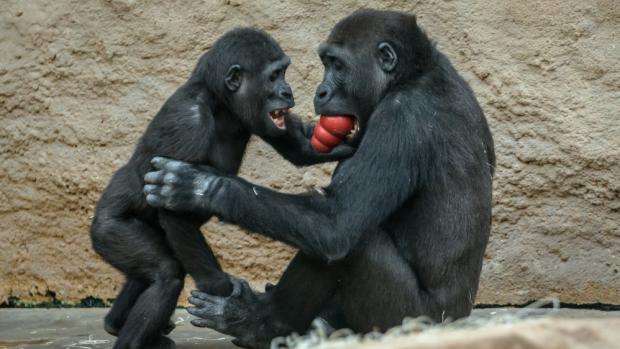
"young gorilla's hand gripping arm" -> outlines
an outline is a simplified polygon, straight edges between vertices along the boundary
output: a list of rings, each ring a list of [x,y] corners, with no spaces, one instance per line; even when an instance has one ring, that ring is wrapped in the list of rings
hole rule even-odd
[[[265,140],[282,156],[287,160],[297,166],[306,166],[326,162],[342,160],[351,156],[355,153],[355,148],[343,142],[337,146],[329,153],[320,153],[312,148],[310,142],[315,126],[314,124],[305,124],[300,117],[293,114],[290,114],[285,116],[286,134],[280,136],[265,138]]]
[[[322,192],[310,192],[302,194],[290,194],[280,193],[255,185],[237,177],[215,175],[203,166],[199,168],[183,162],[157,157],[152,162],[158,170],[145,175],[147,200],[150,205],[172,210],[198,212],[211,211],[226,221],[297,247],[305,253],[327,261],[337,260],[347,255],[367,228],[378,226],[409,197],[414,188],[417,170],[413,161],[414,141],[404,129],[408,126],[404,116],[385,113],[372,119],[359,148],[353,157],[341,163],[329,186]]]

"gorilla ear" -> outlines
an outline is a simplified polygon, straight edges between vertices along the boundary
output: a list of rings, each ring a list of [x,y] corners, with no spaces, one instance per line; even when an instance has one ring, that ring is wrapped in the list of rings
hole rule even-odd
[[[242,80],[242,71],[241,66],[237,65],[232,65],[228,70],[226,74],[225,81],[226,88],[230,91],[233,92],[237,91],[240,88]]]
[[[385,42],[381,42],[378,46],[377,50],[378,52],[378,58],[381,69],[387,72],[391,72],[396,66],[398,59],[395,51],[389,43]]]

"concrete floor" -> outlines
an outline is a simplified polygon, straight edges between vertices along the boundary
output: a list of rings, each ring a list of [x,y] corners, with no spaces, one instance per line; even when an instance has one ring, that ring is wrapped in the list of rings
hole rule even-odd
[[[0,349],[60,348],[75,349],[107,349],[112,348],[115,337],[111,336],[104,331],[102,325],[102,319],[109,309],[97,308],[67,308],[63,309],[0,309]],[[172,319],[177,326],[171,334],[171,338],[176,342],[179,349],[201,348],[216,349],[238,348],[230,342],[230,338],[211,330],[192,326],[189,322],[190,316],[185,310],[178,309]]]
[[[45,309],[14,309],[6,308],[0,310],[0,349],[41,348],[92,349],[105,349],[112,348],[115,339],[102,330],[102,320],[108,309],[99,308]],[[175,314],[173,319],[177,325],[176,329],[172,332],[171,337],[177,344],[177,348],[182,349],[199,348],[214,349],[237,348],[230,341],[229,337],[207,329],[194,327],[189,323],[190,315],[180,308]],[[528,310],[528,317],[536,317],[548,315],[566,318],[620,318],[620,312],[605,312],[590,310],[561,309],[557,311],[546,309]],[[472,317],[479,318],[490,318],[516,312],[523,312],[523,309],[505,308],[475,310]]]

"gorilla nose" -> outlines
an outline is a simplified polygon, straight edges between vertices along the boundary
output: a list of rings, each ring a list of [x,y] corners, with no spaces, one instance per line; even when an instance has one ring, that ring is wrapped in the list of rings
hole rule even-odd
[[[291,88],[289,86],[285,86],[280,89],[280,98],[287,101],[291,103],[293,103],[293,96]]]
[[[325,84],[321,84],[318,88],[316,92],[314,103],[315,103],[315,106],[324,104],[325,103],[331,98],[331,88]]]

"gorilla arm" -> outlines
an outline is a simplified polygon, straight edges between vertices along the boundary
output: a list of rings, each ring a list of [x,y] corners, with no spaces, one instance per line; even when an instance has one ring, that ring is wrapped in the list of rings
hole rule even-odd
[[[150,205],[173,210],[199,212],[212,211],[223,220],[291,245],[298,248],[307,254],[329,262],[340,259],[348,254],[368,228],[377,226],[402,205],[412,193],[416,182],[417,168],[413,160],[414,136],[407,131],[411,126],[404,114],[379,112],[370,119],[367,131],[355,155],[339,165],[330,185],[321,192],[294,194],[279,193],[253,184],[234,176],[220,177],[182,162],[157,157],[152,163],[160,170],[145,175],[147,200]]]

